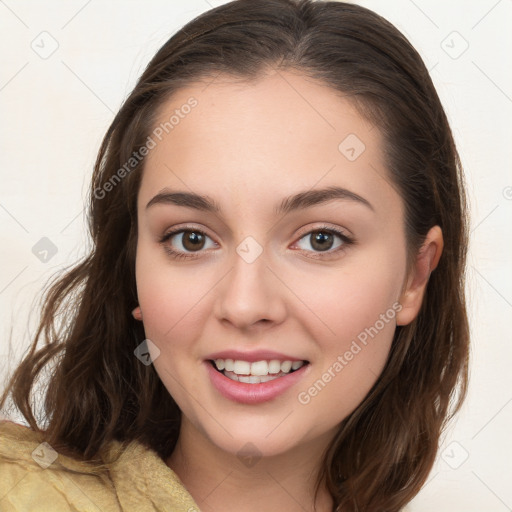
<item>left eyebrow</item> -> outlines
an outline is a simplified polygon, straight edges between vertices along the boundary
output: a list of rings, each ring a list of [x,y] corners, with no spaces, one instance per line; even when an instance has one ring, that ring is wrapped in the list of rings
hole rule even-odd
[[[276,214],[286,214],[299,209],[303,209],[319,205],[334,200],[349,200],[363,205],[374,211],[375,211],[370,202],[361,196],[351,191],[341,187],[334,186],[321,189],[314,189],[298,193],[294,195],[284,199],[276,210]]]
[[[334,186],[321,189],[316,189],[300,192],[284,199],[275,209],[275,215],[287,214],[293,211],[312,207],[335,200],[346,200],[355,202],[365,206],[374,211],[373,207],[368,200],[357,194],[344,188]],[[217,203],[206,196],[184,191],[177,191],[173,192],[168,189],[164,188],[147,203],[146,209],[156,204],[171,204],[204,211],[216,213],[221,213],[221,208]]]

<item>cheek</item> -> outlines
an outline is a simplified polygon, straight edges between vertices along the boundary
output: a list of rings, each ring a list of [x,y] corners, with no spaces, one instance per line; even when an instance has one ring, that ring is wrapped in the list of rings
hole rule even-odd
[[[302,279],[295,289],[299,297],[304,297],[309,310],[315,314],[303,313],[302,318],[309,317],[309,331],[318,344],[317,368],[298,396],[299,402],[318,419],[319,427],[326,428],[332,426],[332,420],[341,421],[360,404],[382,372],[389,354],[395,329],[397,311],[401,306],[396,302],[401,285],[400,260],[397,265],[390,259],[388,265],[378,266],[371,264],[347,266],[347,270],[336,272],[328,271],[322,279],[317,275]],[[335,411],[335,418],[324,411]]]
[[[146,337],[158,347],[160,353],[153,362],[156,371],[163,383],[182,411],[190,417],[195,417],[195,413],[190,403],[190,392],[194,396],[201,396],[195,391],[199,381],[196,365],[199,356],[195,354],[196,348],[194,340],[200,338],[201,324],[199,317],[205,304],[201,299],[205,297],[204,282],[199,285],[187,272],[179,271],[164,262],[159,262],[159,258],[154,253],[145,255],[144,250],[140,250],[137,255],[136,272],[138,298],[143,314],[143,322]],[[182,386],[187,382],[187,392]]]
[[[343,349],[331,354],[331,356],[309,382],[305,382],[304,386],[299,392],[297,398],[305,414],[315,417],[315,429],[320,432],[333,427],[350,415],[363,401],[382,372],[388,356],[392,338],[392,333],[382,331],[379,335],[369,340],[365,344],[356,339],[348,343]]]
[[[194,334],[194,330],[198,325],[197,316],[201,308],[201,301],[205,294],[205,283],[196,279],[188,272],[174,268],[149,251],[142,248],[137,252],[136,273],[138,299],[143,313],[143,319],[146,336],[153,341],[163,350],[178,337],[185,341]],[[181,336],[184,330],[188,333],[186,337]]]
[[[319,356],[316,361],[315,370],[299,391],[297,399],[306,414],[315,416],[315,429],[321,432],[340,422],[353,412],[362,402],[383,371],[388,358],[395,330],[396,311],[383,300],[382,307],[377,307],[377,303],[370,300],[355,307],[352,302],[343,299],[335,303],[337,316],[332,312],[331,318],[327,317],[335,336],[323,329],[323,336],[320,328],[315,329],[316,339],[319,346]]]
[[[303,319],[308,315],[311,319],[309,326],[315,333],[315,338],[322,340],[324,345],[340,349],[348,342],[378,322],[378,329],[388,336],[394,324],[396,312],[393,307],[399,296],[402,280],[401,271],[392,265],[376,266],[367,261],[356,265],[346,265],[345,269],[336,270],[325,268],[321,272],[303,273],[300,278],[289,275],[288,279],[294,282],[293,290],[300,299],[301,305],[295,300],[297,307],[301,309]],[[382,315],[386,316],[384,327],[380,321]]]

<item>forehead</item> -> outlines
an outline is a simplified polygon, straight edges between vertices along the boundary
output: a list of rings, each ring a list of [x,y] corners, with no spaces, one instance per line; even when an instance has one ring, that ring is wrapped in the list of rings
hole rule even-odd
[[[291,153],[315,158],[329,150],[324,159],[336,160],[339,155],[339,143],[349,134],[357,135],[365,145],[375,147],[379,142],[379,132],[358,113],[351,103],[335,90],[308,77],[287,71],[271,73],[251,82],[238,80],[224,75],[218,76],[211,82],[201,82],[179,90],[160,109],[156,125],[165,125],[175,111],[188,110],[186,106],[192,98],[198,103],[188,114],[182,114],[178,121],[175,117],[172,129],[164,135],[169,147],[178,146],[182,155],[187,151],[190,158],[197,156],[197,152],[191,151],[191,147],[204,149],[201,156],[211,156],[244,162],[247,167],[249,156],[260,155],[261,159],[276,159],[276,165],[289,158]],[[152,152],[152,156],[163,156],[164,148],[160,146],[160,151]]]
[[[271,73],[251,82],[236,80],[222,74],[211,81],[196,83],[177,91],[159,110],[155,127],[161,137],[147,157],[140,194],[141,203],[147,201],[163,187],[186,189],[220,198],[229,190],[230,201],[244,202],[250,194],[260,197],[316,187],[343,186],[361,195],[374,196],[377,201],[390,201],[395,193],[386,172],[380,131],[361,116],[351,102],[329,86],[294,72],[280,71]]]

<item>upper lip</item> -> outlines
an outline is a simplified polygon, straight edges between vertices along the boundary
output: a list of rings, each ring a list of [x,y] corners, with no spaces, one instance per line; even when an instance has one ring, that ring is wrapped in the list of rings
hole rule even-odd
[[[275,360],[284,361],[288,360],[292,361],[305,361],[305,359],[280,353],[270,350],[261,350],[248,352],[244,352],[237,350],[224,350],[209,355],[207,359],[211,360],[220,359],[226,359],[239,360],[253,362],[264,360]]]

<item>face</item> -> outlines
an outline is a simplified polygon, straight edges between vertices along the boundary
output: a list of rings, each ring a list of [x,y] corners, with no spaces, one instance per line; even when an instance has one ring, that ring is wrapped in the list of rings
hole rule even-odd
[[[187,423],[221,450],[235,454],[249,441],[264,455],[276,455],[334,433],[338,424],[360,404],[384,368],[395,330],[406,273],[406,248],[402,200],[388,178],[383,156],[383,141],[379,130],[363,119],[351,104],[328,87],[292,72],[281,72],[249,84],[218,77],[212,84],[199,83],[180,91],[161,108],[159,124],[164,123],[179,109],[171,129],[159,134],[147,158],[138,198],[138,240],[136,262],[137,290],[146,336],[159,350],[153,352],[156,371],[179,406]],[[229,359],[228,355],[243,362],[234,369],[241,375],[257,368],[243,363],[277,360],[308,361],[297,371],[264,383],[237,383],[214,369],[210,359]],[[201,195],[194,199],[176,193]]]

